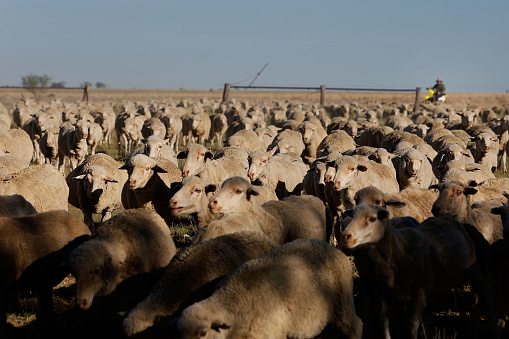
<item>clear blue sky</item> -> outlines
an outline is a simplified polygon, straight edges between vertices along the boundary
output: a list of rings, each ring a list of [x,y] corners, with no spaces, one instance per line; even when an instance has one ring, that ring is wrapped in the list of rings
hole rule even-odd
[[[284,86],[311,86],[381,88],[411,88],[432,86],[438,76],[442,78],[449,92],[505,92],[509,87],[509,0],[417,1],[413,0],[285,1],[210,0],[206,1],[136,0],[3,0],[0,4],[0,62],[0,85],[19,86],[21,77],[30,73],[50,75],[54,82],[65,81],[68,87],[77,86],[85,81],[106,83],[110,88],[185,89],[220,89],[226,82],[247,86],[264,65],[269,64],[253,85]]]

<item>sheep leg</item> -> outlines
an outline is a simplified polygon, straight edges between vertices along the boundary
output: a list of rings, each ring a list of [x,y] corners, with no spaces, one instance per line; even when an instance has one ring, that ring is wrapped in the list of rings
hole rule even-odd
[[[418,338],[418,334],[420,323],[420,318],[423,311],[426,305],[426,297],[424,289],[419,289],[415,298],[413,302],[413,306],[412,313],[410,319],[410,327],[412,335],[412,338],[416,339]]]
[[[104,210],[103,209],[102,216],[101,222],[102,222],[106,221],[111,218],[112,214],[112,212],[109,208]]]
[[[94,229],[94,225],[93,216],[91,211],[87,211],[81,210],[83,211],[84,219],[84,223],[88,226],[91,231]]]
[[[391,337],[389,329],[389,306],[387,300],[386,301],[384,297],[382,300],[381,311],[381,321],[385,339],[391,339]]]

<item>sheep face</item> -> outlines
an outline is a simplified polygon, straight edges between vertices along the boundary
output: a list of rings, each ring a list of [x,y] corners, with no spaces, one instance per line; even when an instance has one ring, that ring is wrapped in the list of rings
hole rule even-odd
[[[470,199],[468,196],[477,192],[476,183],[474,182],[468,185],[458,181],[451,181],[453,182],[442,183],[435,185],[433,185],[429,188],[434,188],[439,190],[439,196],[433,205],[432,212],[434,216],[448,215],[456,217],[461,213],[470,209]]]
[[[229,213],[248,212],[251,207],[251,197],[254,196],[259,195],[250,182],[241,177],[233,177],[226,180],[222,185],[221,189],[210,199],[208,207],[211,212],[215,214],[220,213]]]
[[[368,186],[356,192],[354,198],[356,205],[365,204],[370,204],[380,206],[384,208],[387,206],[393,206],[398,208],[406,206],[406,203],[398,200],[384,193],[377,188],[373,186]]]
[[[84,120],[81,120],[77,122],[75,126],[76,134],[77,135],[79,139],[87,139],[89,134],[90,124],[88,121]]]
[[[375,205],[361,204],[356,207],[355,210],[348,210],[346,214],[352,217],[352,220],[342,233],[343,241],[343,246],[350,248],[355,248],[355,247],[363,244],[376,243],[385,235],[385,220],[388,219],[388,212],[383,208]]]
[[[275,147],[270,151],[266,152],[260,151],[256,151],[249,154],[248,160],[249,164],[248,175],[251,181],[254,181],[260,177],[266,175],[268,172],[268,167],[270,162],[270,158],[272,157],[275,152]]]
[[[206,185],[205,181],[195,176],[190,176],[184,178],[179,189],[171,199],[169,205],[170,205],[171,213],[174,215],[197,213],[201,212],[206,206],[208,202],[207,193],[216,189],[214,185]]]
[[[462,160],[464,155],[465,156],[470,157],[470,154],[459,145],[457,144],[451,144],[446,147],[444,156],[446,161],[455,160]]]
[[[146,139],[144,139],[145,147],[145,154],[149,157],[154,158],[159,157],[163,145],[167,145],[169,141],[169,139],[164,140],[160,138],[151,136]]]
[[[205,163],[209,160],[213,158],[213,154],[208,149],[201,145],[197,144],[191,144],[187,146],[185,151],[180,152],[177,156],[178,159],[185,159],[185,162],[183,166],[183,176],[185,177],[193,175],[197,175],[205,170]]]
[[[426,160],[423,154],[416,150],[412,150],[407,151],[402,157],[402,160],[400,164],[403,168],[402,169],[406,172],[408,176],[412,177],[416,176],[423,171],[423,162]]]
[[[345,125],[343,128],[344,131],[348,133],[347,134],[353,138],[354,138],[357,136],[358,132],[358,126],[356,122],[352,120],[349,120]]]
[[[336,172],[333,181],[333,186],[334,190],[340,190],[348,187],[354,183],[357,177],[359,172],[367,171],[367,167],[358,163],[354,158],[350,157],[341,157],[336,160],[334,165]]]
[[[164,173],[165,171],[158,166],[156,160],[150,158],[145,155],[141,154],[137,154],[131,159],[129,163],[121,167],[121,169],[125,169],[128,171],[129,179],[129,188],[132,190],[144,188],[153,176],[155,172],[160,172]]]
[[[317,130],[316,126],[312,123],[306,122],[308,123],[304,123],[302,127],[299,130],[300,134],[301,133],[304,144],[308,144],[313,140],[315,131]]]
[[[488,133],[483,132],[478,135],[475,139],[476,145],[478,150],[483,153],[487,152],[494,147],[495,142],[499,140],[498,139],[493,137]]]
[[[297,153],[297,149],[294,144],[283,138],[277,142],[277,149],[279,153]]]
[[[107,188],[108,183],[118,183],[118,181],[108,175],[106,169],[101,166],[90,166],[84,174],[74,177],[74,179],[82,182],[84,186],[86,193],[92,204],[96,205],[99,201],[101,195]]]

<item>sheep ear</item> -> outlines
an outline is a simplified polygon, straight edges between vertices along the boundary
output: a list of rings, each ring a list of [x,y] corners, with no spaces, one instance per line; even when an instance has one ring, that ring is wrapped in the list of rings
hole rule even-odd
[[[277,149],[277,147],[273,147],[272,149],[267,152],[267,153],[269,157],[269,158],[273,156],[274,156],[275,153]]]
[[[440,191],[440,189],[441,189],[439,184],[435,184],[433,185],[432,185],[428,188],[431,189],[436,189]]]
[[[209,151],[206,152],[204,157],[205,161],[208,159],[212,159],[213,157],[213,153]]]
[[[169,143],[170,139],[165,139],[162,141],[164,142],[162,143],[167,145]]]
[[[335,161],[328,161],[327,163],[326,161],[326,166],[329,167],[334,167],[335,165]]]
[[[344,214],[348,217],[349,217],[353,218],[354,210],[352,209],[348,209],[344,211]]]
[[[474,180],[470,181],[468,184],[468,186],[473,187],[477,187],[478,185],[478,183]]]
[[[356,168],[360,171],[363,172],[367,171],[368,168],[367,167],[363,165],[360,165]]]
[[[377,218],[381,221],[382,221],[388,218],[389,216],[389,212],[387,210],[383,209],[382,209],[380,210],[379,210],[377,214]]]
[[[167,171],[162,168],[158,165],[157,165],[155,166],[154,166],[153,170],[154,172],[163,173],[167,173]]]
[[[464,194],[467,195],[472,195],[478,192],[477,188],[469,186],[464,189]]]
[[[107,175],[105,179],[107,183],[108,182],[118,183],[118,181],[112,177],[108,176]]]
[[[86,176],[88,175],[85,174],[81,174],[83,175],[80,175],[72,178],[75,180],[86,180]]]
[[[508,199],[509,199],[509,191],[503,190],[502,193],[502,195]]]
[[[177,159],[186,159],[188,154],[187,151],[180,151],[177,155]]]
[[[246,193],[247,199],[249,201],[251,196],[259,196],[259,192],[258,192],[252,187],[248,188],[248,189]]]
[[[127,164],[122,165],[124,166],[119,167],[119,169],[126,170],[130,169],[129,168],[129,165]]]
[[[207,194],[215,192],[217,188],[216,185],[212,184],[210,184],[205,187],[205,193]]]
[[[401,208],[406,206],[406,203],[398,200],[394,198],[390,197],[386,200],[384,200],[385,205],[392,206],[397,208]]]
[[[497,208],[492,208],[491,211],[492,214],[497,215],[501,215],[502,213],[502,207],[495,207]]]
[[[228,325],[222,321],[216,319],[212,322],[211,327],[213,330],[218,332],[222,329],[227,329],[232,328],[230,327],[232,326]]]

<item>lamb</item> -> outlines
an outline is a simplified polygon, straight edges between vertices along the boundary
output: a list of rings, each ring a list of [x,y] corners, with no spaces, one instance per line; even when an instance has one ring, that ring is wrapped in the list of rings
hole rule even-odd
[[[64,171],[64,158],[68,157],[70,161],[70,165],[71,171],[75,169],[79,163],[83,161],[88,152],[88,146],[87,141],[90,123],[84,120],[80,120],[74,126],[70,123],[64,123],[60,126],[58,141],[58,169],[63,175]]]
[[[411,337],[417,339],[421,314],[429,302],[452,287],[462,286],[464,276],[468,277],[489,314],[490,327],[494,336],[499,334],[493,311],[492,304],[475,252],[474,246],[462,224],[453,218],[448,216],[429,218],[416,228],[409,227],[398,229],[391,225],[388,211],[377,205],[362,204],[347,213],[353,219],[343,232],[343,243],[346,248],[352,249],[362,245],[370,245],[362,249],[376,265],[375,278],[382,291],[381,321],[385,338],[391,338],[389,327],[390,316],[389,310],[394,298],[405,303],[412,302],[409,323]],[[436,258],[437,253],[440,258]]]
[[[170,230],[164,220],[156,212],[143,209],[127,210],[102,223],[97,229],[92,238],[81,245],[72,252],[69,259],[69,263],[72,274],[77,278],[77,303],[79,307],[85,310],[89,309],[95,296],[102,296],[111,294],[122,281],[134,275],[156,270],[167,265],[176,252],[176,248],[171,236]]]
[[[206,242],[194,245],[180,251],[163,270],[162,276],[151,290],[148,296],[133,309],[129,313],[123,322],[124,331],[129,336],[139,333],[154,325],[158,318],[174,314],[181,305],[201,287],[215,280],[228,274],[248,260],[260,257],[275,249],[276,245],[262,234],[251,232],[238,232],[218,237]]]
[[[68,210],[68,205],[67,198],[69,194],[69,189],[64,179],[54,166],[47,164],[42,165],[36,165],[30,166],[14,174],[9,175],[0,173],[0,195],[8,195],[17,194],[21,195],[29,202],[33,205],[38,212],[44,212],[54,210]]]
[[[473,225],[483,236],[487,240],[490,245],[503,238],[502,224],[500,219],[491,213],[491,209],[504,205],[498,200],[488,200],[471,204],[470,200],[470,195],[477,193],[478,189],[474,186],[478,184],[474,182],[469,185],[460,182],[452,181],[454,182],[442,183],[429,187],[434,188],[439,190],[439,196],[433,205],[432,211],[433,215],[438,216],[449,215],[464,223]]]
[[[18,194],[14,194],[12,195],[0,195],[0,217],[18,217],[32,215],[38,213],[36,209],[22,196]]]
[[[211,122],[210,139],[210,143],[212,144],[216,143],[219,145],[221,145],[223,141],[223,138],[228,127],[228,121],[225,115],[223,114],[216,114],[212,116]]]
[[[350,338],[362,338],[362,322],[355,313],[352,270],[349,260],[342,252],[322,241],[308,239],[294,241],[279,248],[260,258],[251,260],[243,264],[221,282],[212,296],[186,308],[179,319],[178,326],[183,338],[194,338],[197,333],[205,337],[216,333],[222,337],[241,338],[285,338],[289,337],[310,338],[319,335],[327,324],[336,332]]]
[[[225,157],[214,161],[212,152],[203,146],[195,143],[192,143],[187,146],[185,150],[178,153],[177,156],[178,159],[185,159],[182,172],[184,177],[192,175],[196,175],[205,180],[205,181],[218,187],[222,184],[223,181],[232,176],[247,176],[249,165],[247,161],[243,159],[238,159],[231,157]]]
[[[367,186],[356,192],[354,198],[356,205],[365,204],[371,204],[381,206],[389,211],[391,218],[405,217],[410,216],[421,222],[428,218],[434,216],[431,212],[432,207],[438,196],[436,192],[432,190],[414,187],[404,189],[399,192],[389,193],[384,193],[379,189],[374,186]]]
[[[417,187],[426,189],[431,185],[437,182],[431,167],[431,164],[426,155],[415,149],[411,148],[405,152],[398,158],[395,159],[396,174],[400,189],[402,190],[408,187]]]
[[[144,208],[154,210],[163,217],[168,224],[173,220],[173,216],[169,208],[168,203],[173,193],[174,186],[182,180],[182,176],[180,170],[172,163],[166,159],[162,158],[158,158],[154,159],[142,154],[138,154],[133,157],[120,168],[127,170],[129,177],[122,190],[122,204],[126,209],[139,208]]]
[[[252,130],[240,130],[225,140],[225,147],[241,147],[245,148],[249,152],[263,149],[262,143],[258,137],[258,134]]]
[[[71,172],[67,175],[66,180],[69,190],[69,196],[68,200],[70,204],[80,209],[83,213],[85,222],[92,231],[95,227],[92,217],[93,213],[98,213],[102,215],[101,223],[111,218],[112,212],[122,206],[121,197],[122,189],[127,179],[127,173],[119,169],[120,164],[111,157],[105,154],[95,154],[88,158]]]
[[[310,165],[316,160],[317,156],[317,150],[319,145],[322,141],[327,135],[326,131],[321,126],[311,122],[304,122],[299,126],[298,131],[302,134],[302,138],[305,146],[305,150],[302,154],[302,158],[306,164]]]
[[[302,190],[302,181],[307,172],[306,166],[301,159],[297,159],[285,154],[274,155],[276,148],[267,152],[261,151],[256,151],[249,154],[249,169],[247,173],[249,178],[253,182],[258,181],[263,185],[271,187],[276,193],[279,199],[289,195],[300,195]]]
[[[138,143],[127,157],[125,162],[128,162],[134,155],[139,154],[143,154],[149,156],[147,157],[156,158],[160,157],[166,159],[178,166],[178,162],[175,154],[172,147],[168,145],[169,139],[164,139],[154,135],[152,135],[147,138],[143,139]]]
[[[6,312],[18,286],[25,285],[30,289],[39,291],[38,309],[37,318],[40,320],[51,313],[53,307],[52,288],[60,282],[68,273],[63,271],[59,265],[66,259],[50,258],[53,254],[60,250],[70,251],[65,245],[72,244],[73,240],[90,234],[88,227],[70,213],[65,211],[50,211],[25,216],[0,218],[0,254],[0,260],[2,264],[2,277],[0,281],[0,334],[4,337],[6,326]]]
[[[191,131],[194,138],[198,138],[197,140],[198,144],[204,144],[209,138],[211,126],[211,121],[209,115],[206,113],[199,113],[192,116],[192,122]]]
[[[280,244],[300,238],[311,238],[325,240],[326,236],[326,225],[325,206],[321,200],[312,196],[292,196],[280,201],[269,201],[262,205],[254,198],[259,195],[258,186],[254,186],[245,179],[240,177],[232,177],[225,181],[219,191],[210,198],[209,209],[212,213],[226,215],[234,213],[245,215],[245,220],[252,219],[258,222],[260,228],[269,238]]]

